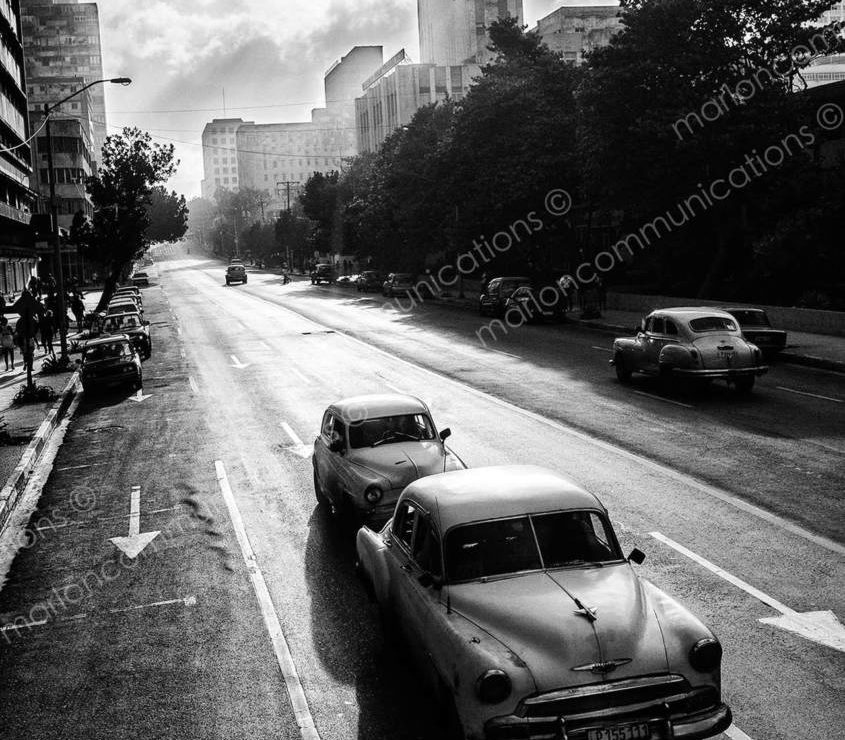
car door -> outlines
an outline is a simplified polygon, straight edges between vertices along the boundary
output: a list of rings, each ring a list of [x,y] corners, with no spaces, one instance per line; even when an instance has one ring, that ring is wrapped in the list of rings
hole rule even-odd
[[[650,372],[658,372],[659,368],[659,358],[660,352],[665,342],[665,319],[661,316],[651,316],[647,322],[645,336],[644,355],[645,369]]]
[[[323,490],[333,503],[337,502],[338,478],[336,468],[336,457],[339,453],[333,452],[330,447],[335,431],[334,427],[336,417],[328,410],[324,415],[320,434],[315,442],[315,448],[314,452],[316,471]]]

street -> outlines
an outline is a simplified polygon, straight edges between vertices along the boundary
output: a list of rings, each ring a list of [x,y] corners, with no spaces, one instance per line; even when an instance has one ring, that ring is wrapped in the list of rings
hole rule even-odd
[[[285,286],[278,274],[250,269],[248,285],[226,287],[221,262],[183,256],[157,262],[158,275],[143,293],[154,346],[141,396],[82,398],[27,527],[27,543],[2,566],[10,569],[0,597],[0,654],[0,738],[285,738],[435,740],[434,714],[409,660],[384,640],[377,611],[354,574],[353,535],[316,505],[309,452],[327,404],[348,396],[381,392],[413,393],[428,402],[440,428],[452,428],[450,444],[470,467],[506,463],[538,464],[566,474],[597,495],[608,508],[625,553],[636,545],[648,555],[639,572],[682,602],[712,627],[724,646],[723,693],[735,716],[730,740],[789,740],[831,737],[831,727],[845,726],[842,631],[825,616],[797,618],[811,611],[845,616],[843,521],[845,398],[841,374],[777,364],[748,397],[739,397],[723,384],[694,392],[643,379],[622,387],[608,365],[611,337],[569,326],[524,326],[483,347],[475,333],[488,319],[447,306],[423,305],[407,313],[382,296],[297,281]]]

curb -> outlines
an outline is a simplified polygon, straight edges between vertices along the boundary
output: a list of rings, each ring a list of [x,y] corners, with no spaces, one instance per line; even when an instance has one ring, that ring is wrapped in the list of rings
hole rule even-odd
[[[18,464],[0,491],[0,532],[2,532],[9,518],[14,511],[21,494],[28,483],[46,445],[49,441],[54,431],[64,417],[72,401],[79,391],[78,372],[74,372],[62,392],[58,401],[49,411],[22,455]]]
[[[838,361],[811,355],[804,355],[788,352],[782,352],[775,358],[787,363],[801,365],[841,373],[845,373],[845,362]]]

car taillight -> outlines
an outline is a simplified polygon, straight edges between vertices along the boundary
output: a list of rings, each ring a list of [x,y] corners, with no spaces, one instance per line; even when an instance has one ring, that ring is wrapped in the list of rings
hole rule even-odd
[[[490,669],[480,676],[476,684],[476,688],[478,696],[484,703],[493,704],[499,703],[503,701],[510,695],[511,689],[511,682],[509,676],[503,671],[496,669]]]

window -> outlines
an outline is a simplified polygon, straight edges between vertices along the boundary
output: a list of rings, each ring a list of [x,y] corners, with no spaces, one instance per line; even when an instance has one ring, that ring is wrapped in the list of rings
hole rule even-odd
[[[665,325],[665,321],[663,317],[651,317],[648,322],[647,331],[651,333],[662,334],[664,333]]]
[[[417,525],[413,548],[413,558],[421,570],[437,577],[442,576],[442,564],[439,538],[428,517],[417,514]]]
[[[434,439],[434,428],[427,414],[406,414],[401,415],[364,419],[350,427],[350,446],[354,449],[379,446],[383,444]]]
[[[727,318],[718,316],[709,316],[701,318],[694,319],[689,322],[690,327],[693,331],[698,333],[705,332],[712,332],[737,331],[736,324],[731,320]]]
[[[445,559],[449,581],[463,581],[511,573],[541,569],[541,563],[529,518],[525,516],[516,518],[462,526],[450,531],[445,540]]]
[[[669,319],[665,319],[665,334],[671,336],[678,336],[678,331],[677,327],[674,322]]]
[[[410,549],[412,543],[415,524],[416,522],[416,509],[410,502],[405,501],[397,507],[393,522],[393,533],[397,540],[398,540]]]
[[[545,568],[554,568],[617,559],[621,557],[610,544],[612,540],[602,519],[598,514],[591,512],[573,512],[568,511],[531,517]]]

